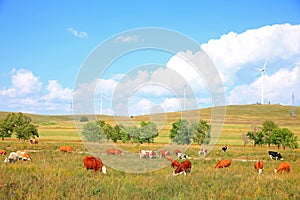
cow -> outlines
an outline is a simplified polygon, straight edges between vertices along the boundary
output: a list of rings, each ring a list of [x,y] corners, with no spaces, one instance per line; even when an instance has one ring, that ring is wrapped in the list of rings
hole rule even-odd
[[[6,155],[6,151],[4,150],[0,150],[0,155]]]
[[[31,139],[29,140],[30,144],[38,144],[38,141],[35,139]]]
[[[110,148],[112,149],[107,149],[106,151],[107,155],[119,155],[124,153],[120,150],[118,149],[116,149]]]
[[[180,166],[180,162],[176,161],[178,160],[174,160],[171,162],[171,166],[172,168],[176,168]]]
[[[229,159],[224,159],[226,160],[221,160],[217,163],[215,167],[216,169],[228,167],[231,165],[231,160]]]
[[[11,152],[8,157],[5,158],[4,163],[8,163],[6,162],[10,163],[14,163],[18,161],[19,159],[19,157],[17,153],[15,152]]]
[[[263,169],[263,163],[261,161],[257,161],[254,163],[254,167],[255,169],[259,174],[262,173]]]
[[[269,156],[271,160],[275,159],[276,160],[283,160],[283,158],[279,152],[269,151],[268,152]]]
[[[191,167],[192,165],[190,161],[188,160],[184,160],[186,161],[181,162],[179,166],[174,170],[173,175],[178,175],[182,173],[184,173],[184,175],[186,175],[191,172]]]
[[[204,149],[200,149],[198,153],[199,155],[203,154],[205,157],[208,152],[208,150]]]
[[[278,167],[275,169],[274,168],[274,173],[280,172],[283,173],[284,171],[289,172],[291,171],[291,167],[289,162],[283,162],[281,163],[280,163]]]
[[[151,159],[156,157],[157,155],[156,151],[148,150],[140,150],[139,154],[140,156],[140,158],[145,158],[149,157]]]
[[[100,158],[92,156],[86,156],[83,158],[84,168],[86,168],[86,170],[93,169],[94,171],[95,172],[99,170],[100,172],[103,171],[101,172],[105,174],[107,173],[106,168],[103,164]]]
[[[72,147],[68,146],[62,146],[58,149],[62,152],[65,152],[72,153],[73,151]]]
[[[160,153],[160,157],[162,158],[166,158],[166,156],[170,156],[170,152],[165,150],[161,150]]]
[[[181,153],[181,151],[177,149],[173,151],[175,152],[174,153],[177,157],[178,153]]]
[[[18,154],[19,160],[28,161],[32,160],[31,159],[30,155],[25,151],[23,150],[21,151],[17,151],[16,153]]]
[[[227,146],[224,146],[220,149],[224,152],[226,152],[228,148]]]

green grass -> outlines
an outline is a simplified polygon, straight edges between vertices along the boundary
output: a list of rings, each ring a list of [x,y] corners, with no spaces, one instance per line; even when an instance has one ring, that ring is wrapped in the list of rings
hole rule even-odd
[[[132,200],[143,199],[228,199],[232,200],[237,199],[299,199],[300,170],[299,166],[300,150],[285,150],[281,152],[285,159],[291,163],[292,173],[274,174],[273,169],[282,161],[271,161],[267,156],[268,147],[252,147],[230,146],[227,153],[220,152],[220,146],[216,146],[205,159],[197,156],[198,146],[190,146],[186,153],[193,157],[192,161],[192,172],[187,176],[182,175],[172,176],[173,169],[169,166],[149,173],[128,173],[113,169],[108,166],[108,175],[84,170],[82,160],[85,155],[89,155],[82,143],[54,142],[42,142],[37,145],[31,145],[27,142],[11,141],[1,141],[0,149],[5,149],[10,152],[22,149],[28,150],[32,158],[30,162],[19,161],[14,164],[6,164],[0,161],[0,199],[28,199],[32,200],[39,199],[128,199]],[[148,148],[153,149],[158,146],[154,144],[141,146],[126,144],[121,144],[122,148],[132,152],[138,152],[140,148]],[[233,158],[232,165],[228,168],[216,170],[214,167],[217,161],[224,158]],[[258,175],[253,167],[253,162],[256,158],[264,162],[264,172]],[[75,153],[63,153],[58,151],[59,145],[70,145],[75,149]],[[143,160],[145,162],[149,162],[148,158]],[[239,161],[242,159],[249,161],[247,162]]]

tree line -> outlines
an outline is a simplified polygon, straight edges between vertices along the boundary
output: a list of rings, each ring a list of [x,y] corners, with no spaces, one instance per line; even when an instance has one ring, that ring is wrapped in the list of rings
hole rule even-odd
[[[266,144],[267,146],[276,145],[278,149],[282,146],[283,150],[287,147],[291,148],[292,149],[298,148],[297,136],[296,136],[287,128],[280,128],[277,124],[270,120],[267,120],[263,123],[261,128],[254,125],[252,127],[250,132],[249,130],[246,136],[248,137],[243,137],[244,139],[244,144],[245,146],[248,141],[248,139],[253,142],[254,146],[261,146]]]
[[[154,143],[154,138],[158,136],[158,130],[156,124],[152,122],[148,122],[144,121],[140,122],[139,126],[131,126],[117,125],[113,126],[103,120],[99,120],[94,122],[88,122],[84,125],[81,133],[85,140],[92,142],[100,142],[104,140],[116,142],[121,141],[124,143],[128,142],[141,144],[144,143]],[[210,126],[205,120],[201,120],[197,123],[191,122],[181,119],[172,124],[172,128],[169,137],[173,143],[182,144],[189,144],[192,142],[199,144],[205,143],[209,143],[210,137]]]

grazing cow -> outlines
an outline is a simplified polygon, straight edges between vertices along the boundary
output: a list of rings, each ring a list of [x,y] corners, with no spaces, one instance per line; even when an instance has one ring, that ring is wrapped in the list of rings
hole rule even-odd
[[[19,158],[19,160],[28,161],[32,160],[31,159],[30,155],[25,151],[23,150],[21,151],[17,151],[16,153],[18,154]]]
[[[176,168],[180,166],[180,162],[176,161],[178,160],[173,160],[171,164],[172,169],[173,168]]]
[[[68,146],[62,146],[58,149],[62,152],[65,152],[72,153],[73,151],[72,147]]]
[[[222,149],[223,152],[226,152],[228,148],[227,146],[223,146]]]
[[[177,149],[173,151],[175,152],[174,153],[177,157],[178,153],[181,153],[181,151]]]
[[[179,159],[187,159],[188,157],[186,154],[182,153],[178,153],[177,156]]]
[[[191,162],[188,160],[184,160],[186,161],[181,162],[179,166],[177,167],[173,173],[173,175],[177,175],[183,173],[185,174],[183,175],[188,175],[186,174],[190,173],[191,169]]]
[[[4,150],[0,150],[0,155],[6,155],[6,151]]]
[[[200,155],[203,154],[205,156],[208,152],[208,150],[204,149],[200,149],[198,154]]]
[[[272,161],[272,159],[279,160],[283,160],[283,158],[279,152],[269,151],[268,152],[269,156]]]
[[[29,140],[30,144],[38,144],[38,141],[35,139],[31,139]]]
[[[107,173],[106,168],[103,164],[100,158],[99,158],[92,156],[85,156],[83,159],[84,166],[87,170],[91,169],[95,170],[93,171],[95,172],[99,170],[100,172],[100,170],[105,174]]]
[[[274,168],[274,173],[279,172],[283,173],[285,171],[290,172],[291,171],[291,167],[289,162],[283,162],[281,163],[280,163],[278,167],[275,169]]]
[[[229,159],[224,159],[226,160],[221,160],[217,163],[215,167],[216,169],[221,168],[229,167],[231,164],[231,160]]]
[[[148,150],[140,150],[139,154],[140,156],[140,158],[145,158],[149,157],[151,159],[156,157],[157,155],[156,151]]]
[[[254,163],[254,167],[259,174],[262,173],[263,169],[263,163],[260,161],[258,161]]]
[[[5,158],[4,163],[8,163],[6,162],[10,163],[14,163],[18,161],[19,159],[19,157],[17,153],[15,152],[11,152],[8,157]]]
[[[162,158],[166,158],[166,156],[170,156],[170,152],[165,150],[161,150],[160,153],[160,157]]]
[[[107,151],[106,151],[108,155],[118,155],[123,154],[121,150],[117,149],[107,149]]]

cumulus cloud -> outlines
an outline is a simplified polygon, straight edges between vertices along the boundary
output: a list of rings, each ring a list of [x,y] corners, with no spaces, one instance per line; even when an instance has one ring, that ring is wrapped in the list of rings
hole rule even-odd
[[[73,28],[67,28],[67,32],[68,31],[74,36],[78,38],[88,38],[88,33],[86,32],[82,32],[77,30]]]
[[[39,77],[34,76],[32,72],[28,70],[24,69],[18,69],[20,70],[13,69],[11,73],[12,73],[11,82],[11,86],[8,88],[1,91],[0,90],[0,94],[4,96],[12,97],[29,94],[33,94],[39,92],[43,84],[39,81]]]
[[[233,32],[223,35],[218,39],[211,39],[206,43],[201,45],[201,48],[205,50],[214,62],[222,76],[224,83],[233,86],[235,77],[238,71],[246,64],[252,63],[252,64],[264,61],[267,57],[270,60],[277,58],[285,60],[289,59],[296,55],[299,55],[300,51],[300,25],[282,24],[277,25],[273,25],[261,27],[262,28],[248,30],[240,34]]]
[[[46,89],[48,90],[48,94],[43,97],[43,99],[48,100],[66,100],[70,101],[72,98],[72,90],[68,88],[62,88],[61,84],[60,86],[58,82],[59,81],[53,80],[49,80],[48,83],[48,85]]]

